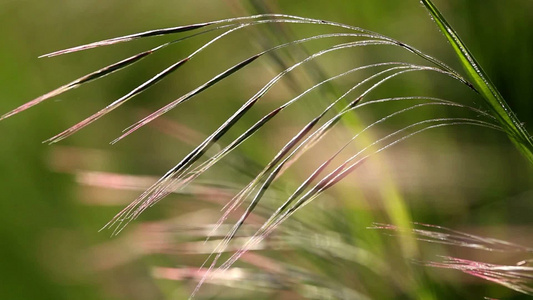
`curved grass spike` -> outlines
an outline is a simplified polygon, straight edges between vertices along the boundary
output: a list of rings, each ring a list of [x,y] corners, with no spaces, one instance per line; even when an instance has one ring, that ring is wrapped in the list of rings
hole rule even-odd
[[[265,181],[246,210],[252,210],[271,183],[275,180],[296,160],[305,152],[316,144],[346,113],[354,111],[359,108],[367,105],[392,101],[417,100],[426,100],[431,102],[415,105],[388,115],[366,127],[355,135],[352,140],[368,129],[394,116],[418,107],[429,105],[442,105],[460,107],[469,109],[482,115],[489,118],[493,118],[492,116],[482,111],[475,108],[458,104],[451,101],[428,97],[409,97],[389,98],[370,101],[357,105],[363,96],[359,96],[336,116],[327,122],[307,138],[280,162],[282,151],[277,155],[278,159],[274,158],[256,177],[226,205],[229,206],[216,224],[215,229],[225,221],[229,214],[245,200],[257,187],[260,181]],[[315,179],[322,171],[348,144],[342,148],[332,157],[321,165],[313,173],[298,189],[287,201],[284,205],[277,209],[273,216],[285,209],[295,197],[300,195],[307,183]],[[295,145],[290,146],[290,142],[282,148],[288,150]],[[238,226],[241,226],[246,218],[243,216]],[[324,112],[320,116],[316,117],[313,121],[323,116]]]
[[[462,65],[465,69],[473,82],[476,88],[483,97],[487,105],[501,124],[510,139],[528,160],[533,164],[533,139],[518,119],[497,89],[486,74],[453,28],[449,24],[431,0],[421,0],[422,3],[430,13],[433,19],[452,46]]]
[[[347,143],[342,147],[333,155],[318,167],[298,188],[286,201],[283,205],[278,208],[271,217],[276,216],[288,207],[305,189],[308,185],[318,177],[333,160],[335,158],[353,141],[364,132],[372,127],[381,123],[388,119],[416,108],[429,105],[443,105],[460,107],[464,107],[464,106],[450,102],[430,102],[415,105],[390,114],[364,128],[364,129],[360,131]],[[235,229],[231,231],[232,236],[228,236],[228,240],[231,240],[239,229],[244,223],[259,202],[266,191],[270,186],[274,180],[278,178],[279,171],[283,170],[285,163],[311,138],[305,141],[279,164],[268,176],[261,186],[240,218],[235,225]],[[338,120],[348,112],[360,107],[360,106],[343,112],[325,124],[327,126],[321,128],[315,132],[320,134],[319,139],[325,131],[335,125]],[[338,169],[338,173],[345,168],[341,165]],[[306,147],[301,151],[305,151],[307,147]],[[379,103],[375,101],[372,103]],[[216,224],[221,224],[220,222]]]
[[[131,41],[136,39],[196,30],[211,25],[226,23],[230,25],[221,25],[159,46],[151,50],[146,51],[91,73],[35,99],[0,117],[1,120],[27,109],[45,100],[75,88],[82,84],[105,76],[132,64],[145,57],[145,56],[176,42],[215,30],[225,28],[233,28],[219,35],[185,58],[175,63],[143,83],[125,95],[89,117],[44,142],[55,143],[73,134],[108,113],[117,108],[133,97],[155,84],[187,62],[196,54],[217,40],[234,31],[250,26],[273,22],[279,22],[322,25],[326,25],[358,32],[360,36],[372,37],[383,42],[401,47],[453,74],[462,82],[475,90],[472,85],[451,68],[434,58],[423,53],[415,48],[396,40],[368,30],[339,23],[281,14],[264,14],[220,20],[190,25],[153,30],[92,43],[58,51],[43,56],[50,57],[118,43]],[[249,63],[265,52],[263,52],[220,74],[204,86],[198,88],[185,98],[176,100],[128,128],[125,133],[115,140],[114,143],[161,114],[171,109],[178,104],[200,92]],[[245,23],[238,23],[242,21],[247,21],[261,18],[267,19]],[[340,36],[349,34],[337,34]]]
[[[272,233],[275,228],[290,217],[298,210],[313,200],[326,190],[337,183],[343,178],[365,162],[371,156],[383,151],[392,146],[413,136],[430,129],[454,125],[471,125],[500,129],[492,124],[477,120],[461,118],[441,118],[427,120],[415,123],[394,132],[382,138],[369,145],[347,160],[332,172],[326,176],[309,191],[304,195],[290,208],[282,214],[277,213],[277,217],[271,216],[251,238],[247,241],[245,245],[224,262],[215,272],[224,272],[230,267],[244,254],[255,245],[263,240]],[[366,155],[352,164],[348,164],[363,152],[377,144],[408,129],[434,122],[438,124],[428,126],[410,133],[393,141],[373,152]],[[216,263],[220,259],[222,251],[217,251],[223,249],[228,245],[229,241],[228,237],[235,233],[233,228],[212,254],[217,253],[208,270],[200,281],[189,299],[192,299],[205,281],[209,279]]]
[[[159,199],[167,195],[169,187],[172,186],[173,180],[178,176],[188,170],[192,164],[196,161],[230,129],[258,100],[266,94],[271,87],[285,75],[301,65],[326,53],[342,49],[359,47],[360,46],[383,45],[389,45],[398,46],[397,44],[389,41],[371,40],[364,40],[355,42],[339,44],[318,52],[299,62],[293,65],[276,76],[244,104],[214,132],[184,158],[175,167],[170,170],[158,181],[129,206],[109,222],[104,228],[108,227],[116,222],[120,222],[121,218],[124,214],[129,215],[129,210],[137,205],[147,197],[151,199]],[[154,113],[158,116],[162,112],[166,112],[165,108],[172,108],[178,104],[181,98],[174,101]],[[126,132],[126,135],[139,126],[144,126],[147,122],[143,119],[135,126]],[[147,120],[152,121],[154,116],[150,115]],[[255,59],[261,54],[257,54],[251,57]],[[251,58],[244,61],[245,63]],[[227,70],[232,70],[234,67]]]
[[[48,57],[53,57],[100,47],[112,45],[120,43],[127,42],[142,38],[166,35],[191,31],[212,25],[218,24],[229,23],[262,18],[272,18],[285,17],[295,19],[302,19],[300,18],[287,15],[277,14],[259,14],[259,15],[240,17],[219,20],[174,27],[164,28],[146,31],[138,33],[126,35],[82,45],[56,51],[39,56],[39,58]]]
[[[323,170],[347,145],[343,147],[334,155],[319,167],[289,198],[264,224],[242,249],[236,253],[217,270],[225,270],[230,266],[243,254],[247,251],[249,243],[254,243],[255,239],[264,237],[299,208],[313,200],[321,193],[338,182],[345,176],[366,160],[372,153],[346,168],[349,162],[354,159],[360,154],[378,143],[412,127],[430,122],[441,121],[461,121],[461,124],[471,124],[489,127],[495,129],[499,129],[497,126],[483,121],[458,118],[460,119],[435,119],[419,122],[406,127],[379,140],[368,146],[343,164],[325,178],[310,191],[306,195],[308,196],[311,192],[311,197],[303,201],[305,204],[301,205],[302,199],[288,211],[282,214],[282,213],[305,189]],[[307,141],[313,137],[311,136],[301,144],[272,172],[239,220],[229,232],[224,239],[217,247],[210,257],[217,253],[209,267],[206,275],[198,285],[193,294],[193,296],[207,278],[217,262],[220,258],[220,252],[223,252],[257,202],[268,185],[276,178],[276,174],[282,168],[284,163]],[[432,98],[427,98],[427,100],[434,100],[438,102],[420,104],[402,110],[387,116],[370,125],[363,131],[396,115],[417,107],[434,104],[454,106],[468,108],[489,118],[493,117],[477,109],[462,105],[453,102]],[[373,153],[378,153],[395,144],[415,134],[431,128],[435,128],[447,125],[445,124],[439,124],[423,129],[400,138]],[[359,106],[387,101],[396,100],[418,99],[419,100],[426,99],[423,97],[406,97],[402,98],[382,99],[364,103]],[[340,112],[341,116],[347,112],[357,108],[356,105],[362,97],[358,97],[352,104]],[[328,127],[337,119],[335,118],[323,125]],[[312,134],[321,133],[323,127]],[[359,132],[349,143],[363,132]],[[453,77],[453,73],[448,75]],[[368,91],[362,94],[368,94]],[[245,190],[250,187],[248,185]],[[450,125],[459,123],[447,124]]]
[[[178,43],[182,41],[214,31],[229,28],[236,27],[238,24],[228,24],[215,27],[167,42],[148,50],[136,54],[117,62],[106,66],[83,76],[75,80],[57,88],[30,101],[0,116],[0,121],[26,110],[44,101],[57,96],[85,84],[102,78],[113,73],[120,71],[138,62],[148,56],[171,45]],[[39,56],[39,58],[48,57],[52,57],[102,46],[120,42],[130,41],[134,39],[131,34],[129,40],[122,37],[70,48]],[[110,43],[111,40],[116,42]]]
[[[270,183],[277,178],[277,175],[283,167],[300,148],[305,147],[300,151],[304,151],[309,147],[306,143],[314,140],[314,135],[318,134],[320,139],[330,127],[334,126],[339,119],[347,113],[355,110],[366,105],[380,103],[389,101],[408,100],[429,100],[430,102],[423,103],[408,107],[390,114],[371,124],[359,132],[347,143],[337,151],[334,155],[319,166],[300,186],[286,201],[283,205],[279,207],[276,211],[266,223],[268,223],[276,216],[288,207],[294,199],[296,199],[325,168],[339,154],[352,142],[361,134],[374,126],[383,122],[388,119],[416,108],[429,105],[439,105],[452,106],[466,108],[490,118],[492,117],[477,109],[459,104],[449,101],[436,98],[414,97],[402,97],[398,98],[389,98],[370,101],[362,104],[358,106],[354,106],[341,112],[336,116],[325,124],[311,135],[286,157],[270,174],[261,188],[247,208],[247,212],[251,211]],[[241,226],[246,218],[246,212],[236,225],[236,231]],[[380,139],[357,154],[354,158],[363,151],[383,140],[384,139]],[[489,123],[479,121],[488,126]],[[497,126],[492,123],[491,126]],[[406,127],[403,130],[410,127]]]
[[[219,35],[201,47],[185,58],[175,63],[142,84],[125,95],[89,117],[44,142],[53,143],[57,142],[73,134],[108,113],[117,108],[135,96],[161,80],[194,57],[198,53],[217,40],[233,32],[246,27],[260,24],[281,22],[299,24],[324,24],[328,25],[356,31],[361,33],[355,35],[371,37],[384,42],[401,47],[453,74],[462,82],[472,88],[471,84],[466,81],[456,72],[443,63],[433,58],[406,44],[379,34],[359,28],[342,24],[292,16],[284,16],[291,19],[270,19],[262,20],[246,23],[242,23],[235,27]],[[157,117],[197,94],[240,69],[262,55],[275,50],[279,47],[274,47],[273,49],[257,54],[249,59],[244,61],[220,74],[204,85],[201,86],[180,98],[172,102],[145,118],[126,129],[126,132],[112,142],[113,144]],[[96,47],[108,45],[118,42],[130,41],[133,39],[177,32],[174,27],[167,30],[154,30],[155,33],[147,35],[143,33],[103,41],[69,49],[58,51],[56,55],[78,51]],[[233,22],[237,20],[245,20],[263,17],[263,14],[258,16],[244,17],[211,22],[204,26],[225,22]],[[282,47],[299,42],[298,40],[278,46]],[[192,26],[187,30],[192,30],[203,27]],[[331,34],[322,36],[335,36],[335,34]],[[228,25],[217,27],[219,28],[228,27]],[[337,34],[339,36],[350,34]],[[314,39],[313,37],[308,40]]]
[[[287,73],[304,63],[328,52],[344,48],[382,44],[399,46],[397,44],[386,41],[372,40],[364,40],[362,41],[336,45],[325,50],[320,51],[300,62],[294,65],[276,76],[253,97],[248,100],[241,108],[216,131],[183,159],[177,166],[170,170],[155,184],[146,191],[108,223],[103,227],[106,228],[117,222],[121,223],[127,219],[130,219],[126,223],[136,218],[138,214],[158,200],[169,194],[168,190],[173,186],[175,179],[181,174],[189,169],[191,165],[205,153],[206,149],[212,145],[236,122],[269,90],[271,86]],[[255,55],[249,58],[218,75],[206,83],[207,84],[218,81],[221,76],[226,77],[228,72],[234,72],[234,70],[239,69],[245,64],[250,63],[261,55],[267,52],[289,44],[296,43],[300,41],[308,40],[309,38],[280,45]],[[183,97],[190,97],[189,93],[166,106],[162,108],[173,107],[180,103]],[[144,201],[147,196],[149,199],[146,204],[141,204],[140,211],[136,211],[131,215],[131,210]],[[201,86],[190,93],[195,93],[199,90],[204,90],[203,86]],[[140,125],[145,125],[142,119]],[[114,234],[121,232],[118,229]],[[312,39],[320,36],[310,37]],[[162,110],[160,109],[156,113]]]
[[[493,124],[478,120],[463,118],[440,118],[421,121],[398,130],[381,138],[364,148],[356,154],[348,159],[333,171],[327,175],[309,191],[297,200],[295,204],[284,212],[278,211],[267,220],[255,234],[247,241],[245,245],[221,265],[220,270],[223,271],[228,268],[240,258],[248,250],[271,234],[276,227],[287,219],[298,210],[313,200],[326,190],[334,185],[366,161],[369,157],[385,150],[402,141],[427,130],[445,126],[462,125],[471,125],[485,127],[497,130],[502,130]],[[437,122],[437,124],[424,127],[392,141],[384,146],[350,164],[350,162],[357,158],[361,154],[375,145],[409,129],[420,125]],[[284,208],[288,207],[289,203],[285,203]],[[301,193],[300,187],[297,191]],[[307,179],[305,183],[309,183]]]
[[[294,41],[276,46],[267,50],[260,52],[237,64],[223,72],[217,75],[207,82],[194,90],[171,102],[125,129],[123,134],[113,141],[112,144],[116,143],[130,134],[162,115],[168,112],[184,102],[218,82],[231,75],[258,58],[270,52],[280,49],[284,47],[318,38],[337,36],[365,36],[360,34],[324,34],[326,35],[321,35]],[[358,43],[369,45],[397,45],[387,41],[377,40],[363,40]],[[327,49],[327,52],[341,49],[346,45],[351,43],[347,43],[345,44],[339,44]],[[267,87],[256,95],[255,102],[268,91],[270,87]],[[309,56],[310,60],[315,56]],[[320,56],[325,53],[320,52]]]
[[[243,142],[279,112],[312,90],[324,83],[358,70],[365,69],[373,67],[391,65],[400,65],[404,67],[398,67],[390,68],[377,74],[399,68],[407,68],[408,64],[398,63],[379,63],[355,68],[336,76],[330,78],[310,88],[282,105],[264,117],[246,131],[229,145],[218,153],[190,172],[181,174],[172,180],[175,181],[180,181],[180,188],[183,188],[185,185],[198,176],[219,160],[226,154],[235,148]],[[288,151],[298,143],[320,119],[323,116],[339,101],[345,97],[348,93],[354,89],[353,88],[335,101],[324,111],[317,117],[308,124],[297,134],[291,139],[269,163],[261,173],[256,177],[257,181],[260,176],[278,163]],[[245,189],[242,194],[237,195],[236,198],[243,197],[246,193],[247,189]],[[163,194],[154,199],[148,201],[157,201],[165,195]],[[250,189],[255,181],[255,179],[248,185]],[[368,78],[362,82],[369,80]],[[369,78],[373,78],[374,75]],[[359,86],[360,84],[355,85]]]
[[[136,54],[115,63],[106,66],[83,76],[71,82],[57,88],[30,101],[0,116],[0,121],[26,110],[44,101],[57,96],[85,84],[102,78],[113,73],[120,71],[138,62],[148,56],[156,52],[169,46],[194,37],[218,30],[238,26],[235,24],[229,24],[227,25],[222,25],[193,34],[165,43],[153,48]],[[80,51],[105,45],[110,45],[100,42],[90,44],[71,48],[40,56],[40,58],[45,57],[52,57],[68,53]],[[119,38],[115,38],[114,40],[119,40]]]
[[[388,76],[372,86],[348,105],[342,111],[316,131],[307,139],[304,141],[271,172],[263,183],[258,192],[253,198],[245,212],[236,224],[235,233],[244,223],[248,216],[258,203],[263,195],[269,187],[272,182],[277,178],[285,163],[303,146],[308,142],[312,141],[310,146],[314,145],[315,139],[319,139],[344,116],[348,112],[352,111],[359,107],[363,106],[368,103],[363,103],[362,105],[356,106],[367,94],[384,82],[396,76],[409,72],[419,70],[431,70],[444,73],[453,77],[453,75],[439,69],[427,67],[419,67],[400,71]],[[251,184],[244,189],[243,192],[238,194],[239,197],[247,197],[265,177],[292,147],[287,144],[280,152],[251,183]],[[344,96],[358,86],[374,76],[371,76],[355,86],[342,96],[335,101],[318,116],[313,121],[320,119],[327,112],[332,108],[335,103],[344,98]],[[376,123],[372,124],[358,133],[354,138],[371,127],[397,114],[398,113],[391,113]],[[325,168],[331,162],[332,159],[318,168]],[[233,207],[243,200],[238,198],[232,206]],[[222,217],[224,219],[231,210],[231,208]],[[395,68],[390,68],[377,74],[389,71]],[[402,110],[401,112],[417,107],[416,106]],[[309,147],[307,144],[302,151],[306,151]],[[465,107],[454,103],[453,105],[460,107]],[[418,105],[418,106],[430,104],[432,103],[427,103]],[[318,177],[318,173],[312,175]],[[345,148],[341,148],[338,153]]]
[[[339,75],[344,75],[353,71],[366,68],[391,64],[401,65],[377,73],[362,81],[353,87],[347,92],[335,101],[315,119],[309,124],[289,142],[257,177],[243,190],[236,197],[234,202],[220,220],[226,219],[228,213],[243,200],[248,196],[267,172],[271,170],[285,155],[311,128],[326,113],[338,102],[357,87],[379,75],[397,69],[407,69],[388,76],[372,86],[368,89],[359,97],[344,109],[343,111],[358,103],[364,96],[384,82],[398,75],[408,72],[418,70],[430,70],[442,73],[459,80],[455,75],[437,68],[397,63],[383,63],[379,64],[371,65],[356,68]],[[134,219],[147,208],[153,205],[167,195],[176,188],[183,188],[189,183],[197,177],[210,166],[211,159],[205,162],[207,166],[201,165],[192,171],[186,173],[190,166],[185,168],[181,171],[170,176],[169,181],[165,180],[158,182],[150,192],[144,194],[135,201],[129,205],[127,209],[118,214],[106,227],[118,221],[119,224],[126,220],[130,220]],[[266,116],[228,146],[228,149],[223,149],[220,153],[226,153],[230,151],[261,127],[284,108],[300,98],[306,91],[283,105]],[[256,204],[262,196],[262,192],[260,195],[256,196],[252,202]],[[217,153],[212,159],[212,164],[220,158]],[[124,224],[117,226],[118,232],[123,228]],[[250,205],[249,211],[253,210],[255,205]],[[330,126],[334,125],[338,119],[330,124]],[[260,188],[263,193],[267,188]],[[308,91],[321,84],[320,83],[308,90]],[[274,176],[269,179],[274,181]],[[241,223],[245,221],[245,216]],[[336,76],[329,79],[336,78]],[[276,173],[280,171],[279,168]]]
[[[206,48],[216,41],[233,32],[246,27],[260,24],[263,22],[270,22],[283,21],[299,23],[299,21],[283,20],[265,20],[252,23],[245,23],[230,29],[214,38],[202,46],[186,57],[174,63],[132,90],[125,95],[80,122],[58,134],[49,139],[44,141],[46,143],[56,143],[68,137],[112,111],[131,99],[165,78]],[[238,64],[217,76],[212,80],[191,92],[191,94],[187,94],[188,98],[187,99],[201,92],[226,77],[239,70],[259,57],[258,54]]]

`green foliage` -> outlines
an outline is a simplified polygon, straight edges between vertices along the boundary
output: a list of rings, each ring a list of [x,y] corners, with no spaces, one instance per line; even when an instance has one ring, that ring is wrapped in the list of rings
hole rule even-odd
[[[462,65],[475,84],[476,87],[483,97],[486,103],[507,133],[510,139],[530,162],[533,163],[533,139],[513,112],[495,86],[490,80],[486,74],[452,27],[449,24],[433,3],[429,0],[420,0],[428,10],[435,21],[452,46]]]

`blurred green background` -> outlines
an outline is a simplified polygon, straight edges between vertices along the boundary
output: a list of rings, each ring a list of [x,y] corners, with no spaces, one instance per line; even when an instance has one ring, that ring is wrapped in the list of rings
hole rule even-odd
[[[118,238],[109,238],[110,232],[98,230],[142,190],[137,188],[114,190],[91,181],[93,172],[161,176],[230,115],[237,107],[282,69],[276,58],[288,64],[329,45],[332,41],[284,50],[278,56],[266,58],[219,86],[165,116],[170,123],[144,128],[118,144],[108,145],[125,127],[200,84],[231,65],[264,48],[291,38],[323,32],[321,28],[292,26],[277,28],[263,26],[220,42],[149,91],[70,138],[53,146],[39,143],[110,103],[208,40],[204,37],[175,45],[126,70],[63,95],[0,123],[0,193],[0,299],[185,299],[194,283],[154,278],[153,266],[197,266],[203,259],[162,251],[153,255],[140,223],[183,216],[178,223],[203,224],[216,221],[219,206],[195,200],[194,194],[171,196],[126,229]],[[368,250],[396,267],[388,279],[359,266],[343,265],[333,258],[321,262],[307,246],[265,255],[281,263],[292,262],[327,278],[336,278],[339,285],[351,286],[374,299],[481,299],[485,297],[520,300],[524,295],[448,270],[423,269],[392,255],[389,250],[402,245],[402,255],[409,257],[406,242],[364,229],[374,221],[400,223],[406,212],[413,221],[434,224],[532,246],[533,169],[502,133],[476,127],[456,127],[425,133],[396,147],[335,188],[322,198],[297,216],[303,224],[314,223],[314,233],[334,232],[351,237],[343,242]],[[145,30],[207,21],[268,11],[329,20],[366,28],[408,43],[462,71],[451,50],[418,1],[379,0],[329,1],[211,1],[207,0],[167,1],[0,1],[0,112],[4,112],[93,70],[173,38],[159,37],[47,59],[36,59],[39,55],[68,47]],[[533,131],[533,2],[510,0],[440,0],[435,2],[465,41],[529,131]],[[236,128],[242,130],[277,105],[301,92],[319,77],[338,74],[348,65],[392,59],[418,61],[401,49],[370,49],[343,52],[317,61],[316,69],[309,67],[279,85],[266,101]],[[327,101],[325,94],[344,92],[352,83],[348,79],[316,94],[314,104],[296,106],[269,129],[242,147],[240,154],[254,163],[245,163],[235,154],[231,159],[252,173],[265,164],[287,137],[282,131],[299,127]],[[410,75],[387,86],[380,96],[421,95],[441,97],[481,107],[481,99],[467,89],[441,75]],[[208,179],[220,179],[242,187],[251,178],[241,170],[226,166],[215,169]],[[286,294],[258,288],[252,296],[268,299],[321,298],[319,291],[295,292],[288,288]],[[526,258],[503,258],[456,249],[456,254],[503,264]],[[227,286],[204,296],[225,299],[251,296]],[[295,171],[278,189],[282,190],[302,180],[304,171]],[[416,118],[445,117],[448,111],[435,109],[422,111]],[[363,124],[382,116],[385,111],[374,110],[359,118]],[[430,248],[424,257],[433,260],[448,250]],[[404,280],[406,285],[398,287],[390,282]],[[210,213],[194,215],[202,209]],[[390,129],[403,123],[392,123]]]

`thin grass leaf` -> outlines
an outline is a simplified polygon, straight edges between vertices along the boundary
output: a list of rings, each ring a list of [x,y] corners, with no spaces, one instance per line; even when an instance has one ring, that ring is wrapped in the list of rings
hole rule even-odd
[[[427,229],[414,228],[412,229],[406,229],[390,224],[375,223],[370,229],[388,230],[402,234],[408,232],[416,236],[418,240],[426,242],[470,248],[480,250],[502,252],[528,252],[533,253],[533,249],[520,245],[497,239],[479,236],[455,230],[441,226],[419,223],[414,223],[414,224]]]
[[[533,295],[533,267],[514,265],[498,265],[475,261],[445,256],[443,262],[420,262],[423,266],[459,270],[463,272],[477,277],[486,280],[490,281],[521,293],[528,295]]]
[[[528,160],[533,164],[533,139],[513,112],[497,89],[471,53],[455,31],[449,24],[431,0],[420,0],[430,13],[433,19],[452,46],[462,65],[465,69],[488,106],[502,125],[511,140]]]

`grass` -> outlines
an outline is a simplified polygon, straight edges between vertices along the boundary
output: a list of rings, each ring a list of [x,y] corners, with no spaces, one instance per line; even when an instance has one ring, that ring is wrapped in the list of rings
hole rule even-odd
[[[475,85],[485,101],[486,105],[490,108],[493,114],[498,120],[507,133],[510,139],[528,160],[533,163],[533,139],[513,112],[489,78],[457,34],[445,19],[433,3],[428,0],[421,1],[428,10],[435,21],[452,46],[462,65]]]
[[[215,32],[224,31],[99,111],[45,142],[56,143],[68,137],[109,113],[183,67],[200,53],[230,35],[250,27],[268,24],[330,27],[340,32],[314,35],[280,44],[255,54],[235,64],[129,127],[112,143],[115,143],[233,75],[244,70],[261,58],[276,54],[281,50],[317,40],[343,38],[351,41],[324,48],[293,64],[281,71],[253,95],[211,134],[179,162],[106,225],[117,234],[130,222],[172,192],[182,190],[196,183],[197,179],[270,124],[283,112],[302,100],[306,95],[345,76],[362,73],[362,79],[323,108],[302,126],[297,131],[259,171],[228,203],[222,215],[210,232],[216,232],[234,212],[240,215],[212,251],[212,260],[199,278],[193,296],[205,281],[211,278],[233,277],[229,271],[237,261],[272,235],[278,227],[306,205],[336,185],[376,155],[411,137],[428,130],[457,125],[471,125],[504,131],[529,161],[533,162],[532,139],[468,50],[431,1],[423,0],[424,4],[453,47],[467,73],[469,80],[442,62],[405,43],[371,31],[334,22],[279,14],[263,14],[150,31],[102,41],[51,53],[44,56],[51,57],[148,37],[181,33],[189,35],[139,53],[88,74],[31,101],[5,114],[0,119],[8,118],[48,99],[131,66],[157,51],[186,40]],[[382,47],[391,46],[406,50],[426,64],[390,61],[359,66],[322,80],[264,115],[218,151],[215,146],[249,114],[280,81],[321,57],[358,48]],[[408,106],[388,113],[351,134],[347,141],[309,173],[281,203],[231,256],[218,266],[218,262],[244,226],[272,189],[278,179],[307,153],[325,143],[329,135],[340,127],[350,128],[349,124],[355,120],[354,114],[369,107],[400,103]],[[396,77],[419,72],[432,72],[455,81],[480,95],[489,112],[467,104],[426,96],[402,96],[382,98],[370,98],[371,94]],[[349,147],[380,125],[417,110],[430,107],[444,107],[464,110],[474,114],[466,117],[434,117],[414,121],[379,137],[371,137],[371,142],[355,151]],[[477,270],[462,267],[463,260],[451,258],[447,266],[428,262],[428,266],[449,267],[477,276],[487,269],[495,269],[493,265]],[[508,280],[487,275],[483,278],[502,284]],[[313,273],[306,273],[299,282],[313,281]],[[515,286],[514,290],[525,293],[530,290]],[[364,298],[363,294],[352,290],[349,294]],[[326,289],[330,293],[336,289],[334,283]],[[322,284],[319,280],[312,285],[316,288]],[[339,249],[348,249],[350,245],[342,245]],[[447,235],[449,243],[456,242]],[[413,295],[424,292],[409,291]],[[370,76],[360,71],[371,71]],[[405,280],[418,281],[417,277]],[[469,241],[466,245],[475,245]],[[244,210],[239,210],[246,203]]]

